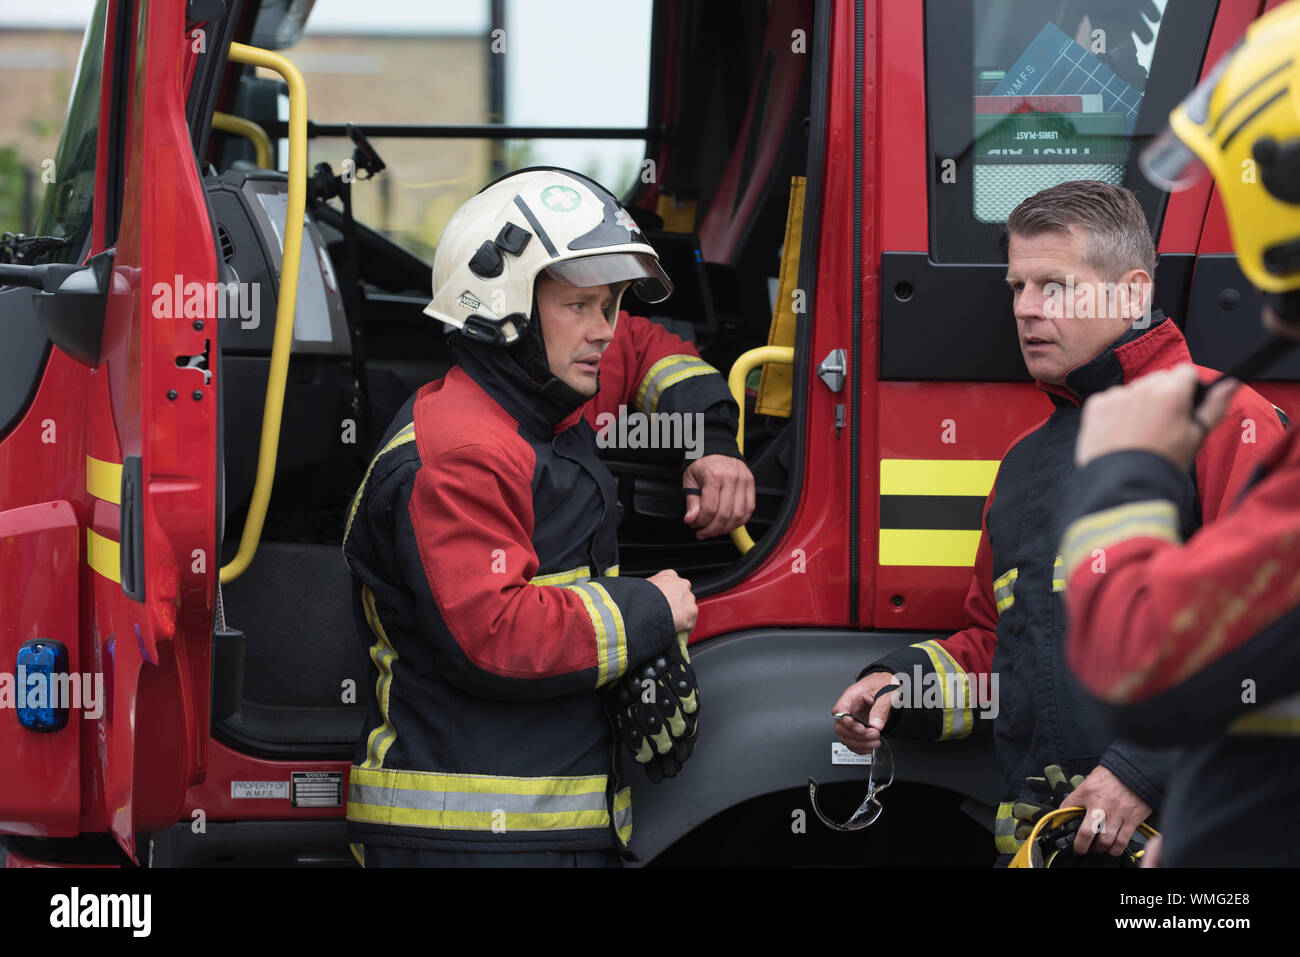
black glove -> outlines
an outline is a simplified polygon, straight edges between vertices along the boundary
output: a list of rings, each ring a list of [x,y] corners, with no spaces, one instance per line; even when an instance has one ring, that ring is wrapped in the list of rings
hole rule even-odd
[[[1041,804],[1033,804],[1018,802],[1013,806],[1012,813],[1018,824],[1015,834],[1017,840],[1022,841],[1028,838],[1036,822],[1047,812],[1061,807],[1061,801],[1083,782],[1085,776],[1077,774],[1067,781],[1063,769],[1058,765],[1049,765],[1044,770],[1044,777],[1026,777],[1026,784],[1030,790],[1043,796]]]
[[[628,673],[607,694],[607,706],[613,715],[619,735],[637,763],[645,767],[647,775],[653,783],[676,776],[692,753],[698,725],[698,686],[686,646],[687,632],[679,632],[675,643],[661,656]]]

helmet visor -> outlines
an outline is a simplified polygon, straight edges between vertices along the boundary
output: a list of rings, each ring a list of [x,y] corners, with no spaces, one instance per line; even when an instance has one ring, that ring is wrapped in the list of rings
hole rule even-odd
[[[1139,161],[1143,173],[1150,182],[1166,192],[1175,192],[1187,189],[1194,185],[1206,175],[1207,169],[1199,156],[1186,145],[1171,128],[1167,128],[1140,154]]]
[[[610,253],[605,255],[588,256],[553,263],[545,269],[551,277],[574,286],[583,287],[629,282],[639,298],[648,303],[657,303],[669,298],[674,287],[654,255],[639,253]]]
[[[1166,192],[1176,192],[1191,188],[1209,172],[1203,161],[1169,126],[1141,152],[1139,159],[1140,168],[1148,180]],[[1212,97],[1227,69],[1237,48],[1222,57],[1202,82],[1179,104],[1186,118],[1201,128],[1207,126]]]

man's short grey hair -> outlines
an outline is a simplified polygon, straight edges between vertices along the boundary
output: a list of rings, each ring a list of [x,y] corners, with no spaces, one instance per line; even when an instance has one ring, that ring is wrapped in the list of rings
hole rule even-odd
[[[1085,252],[1085,262],[1109,281],[1116,281],[1130,269],[1142,269],[1154,277],[1155,249],[1145,215],[1135,195],[1128,189],[1093,180],[1080,180],[1062,183],[1039,192],[1020,203],[1007,220],[1007,233],[1028,237],[1047,232],[1069,233],[1071,227],[1086,227],[1090,233]]]

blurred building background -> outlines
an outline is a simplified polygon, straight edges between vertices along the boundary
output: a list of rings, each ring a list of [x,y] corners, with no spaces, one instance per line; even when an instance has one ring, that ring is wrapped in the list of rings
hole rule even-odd
[[[651,0],[546,0],[368,0],[317,0],[301,42],[282,52],[304,72],[311,120],[322,123],[398,123],[640,127],[646,120]],[[371,137],[374,146],[389,168],[373,181],[353,185],[354,209],[359,220],[386,232],[421,256],[430,258],[444,224],[458,206],[498,172],[538,162],[573,167],[620,192],[635,182],[645,150],[644,140],[553,140],[422,139]],[[0,231],[31,233],[45,189],[41,171],[52,168],[85,29],[100,0],[47,0],[36,8],[0,0]],[[346,137],[309,140],[309,169],[322,160],[336,167],[353,152]],[[281,149],[277,165],[284,170],[286,153]]]

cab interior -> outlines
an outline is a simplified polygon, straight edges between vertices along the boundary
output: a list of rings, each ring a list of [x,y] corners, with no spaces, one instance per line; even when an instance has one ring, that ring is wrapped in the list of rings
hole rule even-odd
[[[334,170],[319,170],[309,186],[292,344],[271,496],[255,557],[245,573],[221,586],[220,608],[228,640],[213,645],[213,733],[242,751],[269,757],[349,757],[359,734],[369,688],[366,644],[354,627],[350,579],[339,550],[348,506],[388,422],[414,390],[447,372],[453,360],[439,325],[421,313],[430,298],[432,255],[405,246],[346,210]],[[794,177],[817,176],[814,81],[829,5],[808,0],[658,0],[653,5],[646,149],[664,178],[639,177],[622,198],[660,254],[676,290],[666,303],[636,309],[688,341],[725,376],[740,355],[768,343]],[[235,557],[252,502],[278,297],[281,237],[290,182],[277,140],[286,134],[284,81],[212,56],[198,63],[189,107],[222,282],[258,283],[257,318],[234,313],[221,321],[216,369],[221,404],[219,536],[223,565]],[[799,362],[795,362],[791,415],[756,414],[754,388],[745,389],[744,455],[756,479],[756,510],[746,529],[758,545],[745,557],[727,536],[702,542],[678,519],[684,510],[678,452],[601,450],[617,479],[624,516],[620,531],[620,574],[640,576],[675,567],[702,595],[728,587],[761,555],[763,538],[789,516],[802,446]],[[280,6],[235,2],[218,26],[224,38],[254,46],[272,37],[292,63],[294,41]],[[376,167],[364,117],[351,117],[358,170]],[[338,132],[326,104],[308,102],[309,133]],[[433,149],[438,148],[438,117],[414,115]],[[351,182],[352,191],[379,188],[386,170]],[[810,199],[803,217],[804,238],[815,233],[816,203]],[[812,256],[803,256],[800,286],[810,293]],[[790,39],[803,30],[804,48]]]

